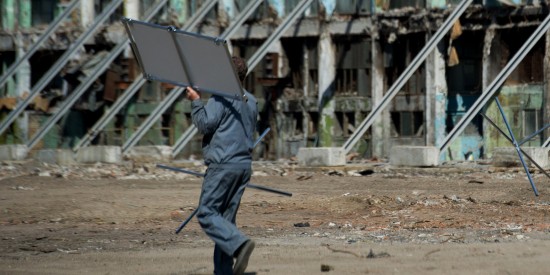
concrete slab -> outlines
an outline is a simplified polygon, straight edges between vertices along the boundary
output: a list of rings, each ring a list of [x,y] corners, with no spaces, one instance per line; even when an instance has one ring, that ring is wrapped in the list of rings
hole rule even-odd
[[[45,163],[49,163],[63,165],[72,165],[77,164],[76,159],[75,153],[69,149],[43,149],[35,152],[33,156],[34,159]]]
[[[303,147],[299,149],[297,156],[299,166],[342,166],[346,164],[345,152],[343,148],[337,147],[305,148]]]
[[[125,156],[129,159],[135,162],[141,163],[162,162],[172,161],[172,147],[168,146],[133,146],[128,152]]]
[[[515,147],[497,147],[493,149],[492,160],[492,165],[498,167],[513,167],[522,165],[516,150]],[[536,147],[521,147],[522,150],[527,154],[544,169],[550,168],[550,162],[549,158],[550,148]],[[527,165],[531,167],[535,167],[528,158],[524,156],[524,159]]]
[[[27,156],[28,153],[28,149],[26,145],[0,145],[0,160],[5,160],[9,161],[18,160],[24,160]]]
[[[430,167],[439,165],[439,148],[431,146],[392,146],[390,153],[390,165],[397,166],[424,167]]]
[[[77,152],[76,157],[77,162],[84,163],[95,163],[99,162],[106,163],[121,163],[122,159],[121,147],[117,146],[91,146],[82,148]]]

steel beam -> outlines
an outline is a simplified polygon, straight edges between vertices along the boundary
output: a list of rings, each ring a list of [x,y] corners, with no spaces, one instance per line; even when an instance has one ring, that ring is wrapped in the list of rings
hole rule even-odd
[[[25,109],[29,104],[46,86],[65,65],[69,59],[90,37],[116,9],[122,2],[124,0],[113,0],[96,19],[86,32],[85,32],[72,44],[69,47],[50,69],[41,78],[31,90],[28,96],[22,101],[18,103],[14,110],[11,111],[8,116],[0,125],[0,134],[2,134],[9,126]]]
[[[522,154],[522,151],[514,135],[510,125],[507,119],[500,103],[497,96],[496,98],[495,96],[495,101],[505,124],[509,134],[509,138],[512,139],[512,144],[513,144],[515,148],[521,163],[525,170],[526,174],[534,192],[535,196],[539,195],[538,191],[531,176],[530,172],[526,164]]]
[[[39,48],[46,39],[60,26],[63,21],[77,6],[80,0],[74,0],[67,6],[63,13],[58,16],[49,26],[46,30],[31,47],[25,54],[14,62],[6,71],[0,78],[0,88],[4,86],[8,79],[13,76],[21,64],[29,59]]]
[[[550,137],[543,143],[542,147],[548,147],[550,144]]]
[[[247,62],[249,72],[256,66],[265,55],[270,46],[276,41],[278,41],[284,33],[303,13],[310,5],[314,0],[302,0],[294,9],[291,14],[285,17],[284,21],[282,22],[270,36]],[[175,156],[181,152],[181,151],[192,138],[198,131],[193,124],[188,129],[174,144],[173,149],[172,156]]]
[[[369,114],[361,123],[344,144],[343,147],[346,153],[349,153],[353,147],[360,139],[375,121],[375,120],[401,89],[407,82],[412,75],[419,67],[442,39],[448,32],[455,22],[463,14],[467,7],[471,4],[473,0],[462,0],[445,21],[435,34],[431,38],[400,76],[392,85],[387,92],[386,92],[379,105],[373,107],[371,112]]]
[[[177,100],[184,90],[182,87],[178,87],[171,90],[168,97],[164,98],[140,126],[136,132],[129,138],[122,148],[122,153],[127,153],[145,134],[171,105]],[[251,1],[243,10],[239,15],[239,18],[235,21],[231,25],[220,37],[221,40],[226,40],[230,38],[242,24],[254,11],[263,2],[259,1]],[[188,30],[196,26],[192,24],[185,30]],[[193,20],[197,24],[201,21]],[[193,125],[189,127],[195,127]]]
[[[451,143],[466,127],[471,121],[481,110],[491,98],[495,95],[507,78],[540,39],[548,30],[550,27],[550,14],[545,19],[528,39],[517,52],[487,88],[485,92],[476,100],[472,106],[447,136],[439,148],[441,154],[449,147]]]
[[[73,147],[73,151],[76,151],[82,147],[86,147],[95,137],[98,134],[105,128],[108,123],[129,101],[135,94],[143,85],[147,80],[143,76],[143,74],[140,74],[118,99],[115,102],[108,111],[105,112],[102,117],[98,120],[87,134]],[[202,6],[199,10],[193,17],[189,19],[191,23],[185,25],[190,29],[195,27],[208,12],[212,8],[216,1],[212,0],[211,1]]]
[[[28,149],[34,147],[36,144],[57,122],[70,108],[95,80],[99,78],[115,59],[127,46],[129,40],[128,38],[123,41],[119,42],[110,52],[108,56],[99,63],[94,69],[92,74],[86,77],[86,78],[71,94],[68,98],[63,101],[57,112],[49,118],[46,122],[31,139],[27,144]],[[155,6],[150,10],[145,18],[146,22],[150,20],[158,13],[168,0],[159,0]]]

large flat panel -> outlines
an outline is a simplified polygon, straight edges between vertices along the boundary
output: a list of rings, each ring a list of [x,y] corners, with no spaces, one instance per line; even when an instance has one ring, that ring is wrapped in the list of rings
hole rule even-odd
[[[194,87],[200,91],[229,97],[242,98],[242,87],[236,73],[225,41],[216,38],[178,30],[171,27],[152,24],[129,19],[124,20],[135,54],[146,79],[164,82],[184,87],[189,86]]]

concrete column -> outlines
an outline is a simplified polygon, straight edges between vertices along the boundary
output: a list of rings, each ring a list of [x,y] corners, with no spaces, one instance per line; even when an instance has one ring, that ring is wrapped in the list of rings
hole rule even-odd
[[[19,27],[24,28],[30,28],[32,23],[32,7],[31,0],[19,0],[19,5],[18,10],[19,8],[18,17],[18,23]]]
[[[445,58],[443,54],[445,46],[440,42],[438,45],[426,60],[426,107],[425,114],[426,118],[425,122],[426,132],[426,146],[439,146],[444,140],[446,136],[446,112],[447,98],[446,67]]]
[[[17,71],[16,76],[16,95],[19,96],[23,95],[25,93],[29,93],[31,88],[31,70],[30,63],[27,61],[21,65]],[[31,28],[31,0],[21,0],[19,3],[19,28],[27,29]],[[17,32],[16,37],[16,58],[18,59],[25,55],[27,47],[24,45],[22,33]]]
[[[310,71],[309,62],[309,52],[306,43],[302,43],[303,57],[302,72],[303,88],[303,93],[304,97],[308,97],[309,96],[310,82],[309,69]]]
[[[16,87],[15,92],[18,97],[21,97],[25,94],[30,93],[31,87],[31,66],[29,61],[27,59],[18,69],[16,75]],[[30,29],[32,26],[31,14],[32,14],[31,0],[19,0],[18,19],[18,28],[25,29]],[[26,142],[28,138],[29,121],[27,112],[23,112],[16,120],[15,142],[18,143]],[[16,58],[18,59],[25,55],[27,48],[24,44],[21,32],[17,32],[16,37],[17,40],[16,45]]]
[[[93,22],[96,15],[95,12],[95,7],[94,2],[96,1],[80,1],[80,14],[81,14],[80,18],[80,22],[83,27],[87,27],[91,25]]]
[[[4,0],[0,2],[0,12],[1,26],[2,30],[9,32],[15,30],[16,22],[16,13],[17,9],[15,0]],[[4,87],[0,87],[0,91],[5,95],[12,97],[15,93],[15,81],[13,77],[10,77],[7,81]],[[6,69],[10,67],[12,61],[6,60],[5,56],[4,58],[0,58],[0,64],[2,67],[0,73],[6,72]],[[18,42],[17,37],[14,42],[17,44]]]
[[[311,86],[310,79],[310,73],[309,75],[310,68],[309,64],[310,60],[308,48],[305,42],[302,45],[303,56],[302,69],[302,82],[303,96],[306,100],[309,96],[309,90]],[[302,108],[303,117],[302,122],[302,131],[304,135],[303,137],[304,142],[304,146],[308,147],[309,130],[309,126],[311,122],[309,114],[305,108]]]
[[[0,17],[2,21],[2,29],[6,31],[14,30],[16,25],[16,16],[17,12],[16,4],[17,0],[5,0],[1,2],[2,6],[2,13]]]
[[[125,17],[139,19],[140,17],[140,0],[124,0],[124,15]]]
[[[140,19],[140,0],[124,0],[123,4],[124,8],[124,16],[128,18],[139,19]],[[125,48],[124,54],[125,58],[133,58],[133,53],[130,46],[129,46]]]
[[[175,19],[176,21],[179,25],[183,25],[184,23],[188,18],[188,1],[190,0],[170,0],[169,4],[170,6],[171,18]]]
[[[498,43],[500,40],[500,35],[495,28],[490,27],[486,31],[484,41],[482,64],[482,83],[483,91],[485,91],[498,74],[508,58],[507,54],[503,51],[502,44]],[[490,124],[483,120],[483,136],[484,150],[485,154],[484,158],[492,158],[492,153],[494,148],[499,146],[500,133]],[[495,104],[491,99],[483,111],[497,123],[501,121],[501,116]],[[488,107],[492,105],[492,109]]]
[[[385,85],[386,77],[385,79],[384,56],[379,40],[378,36],[372,38],[372,45],[371,49],[372,59],[372,67],[371,94],[372,102],[371,106],[376,106],[380,104],[386,89]],[[391,122],[388,110],[383,110],[379,116],[374,121],[371,127],[371,131],[372,157],[381,157],[388,156],[387,152],[385,148],[391,147],[391,144],[389,136],[389,126]]]
[[[550,85],[547,80],[544,83],[544,88],[542,108],[543,114],[543,125],[546,125],[550,123]],[[550,32],[546,32],[545,46],[544,67],[544,75],[545,75],[544,79],[550,79]],[[544,131],[542,142],[545,142],[550,136],[550,129],[546,129],[548,130]]]
[[[335,107],[334,95],[335,91],[335,87],[334,83],[336,74],[335,61],[335,48],[329,31],[325,28],[322,32],[319,39],[318,50],[319,55],[318,62],[318,87],[319,89],[318,94],[319,120],[318,131],[319,147],[328,147],[332,146],[335,125],[336,121],[334,113]]]
[[[487,88],[494,79],[500,71],[500,66],[498,65],[500,62],[500,56],[494,53],[494,51],[500,50],[493,46],[493,41],[499,40],[499,36],[496,32],[495,28],[490,27],[486,31],[484,41],[482,65],[482,82],[483,92]]]

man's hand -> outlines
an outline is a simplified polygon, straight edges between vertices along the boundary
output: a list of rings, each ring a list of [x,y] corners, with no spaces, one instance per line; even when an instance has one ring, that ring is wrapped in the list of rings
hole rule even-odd
[[[200,99],[200,93],[193,89],[193,88],[189,86],[189,87],[186,88],[186,96],[188,100],[192,101],[198,99]]]

